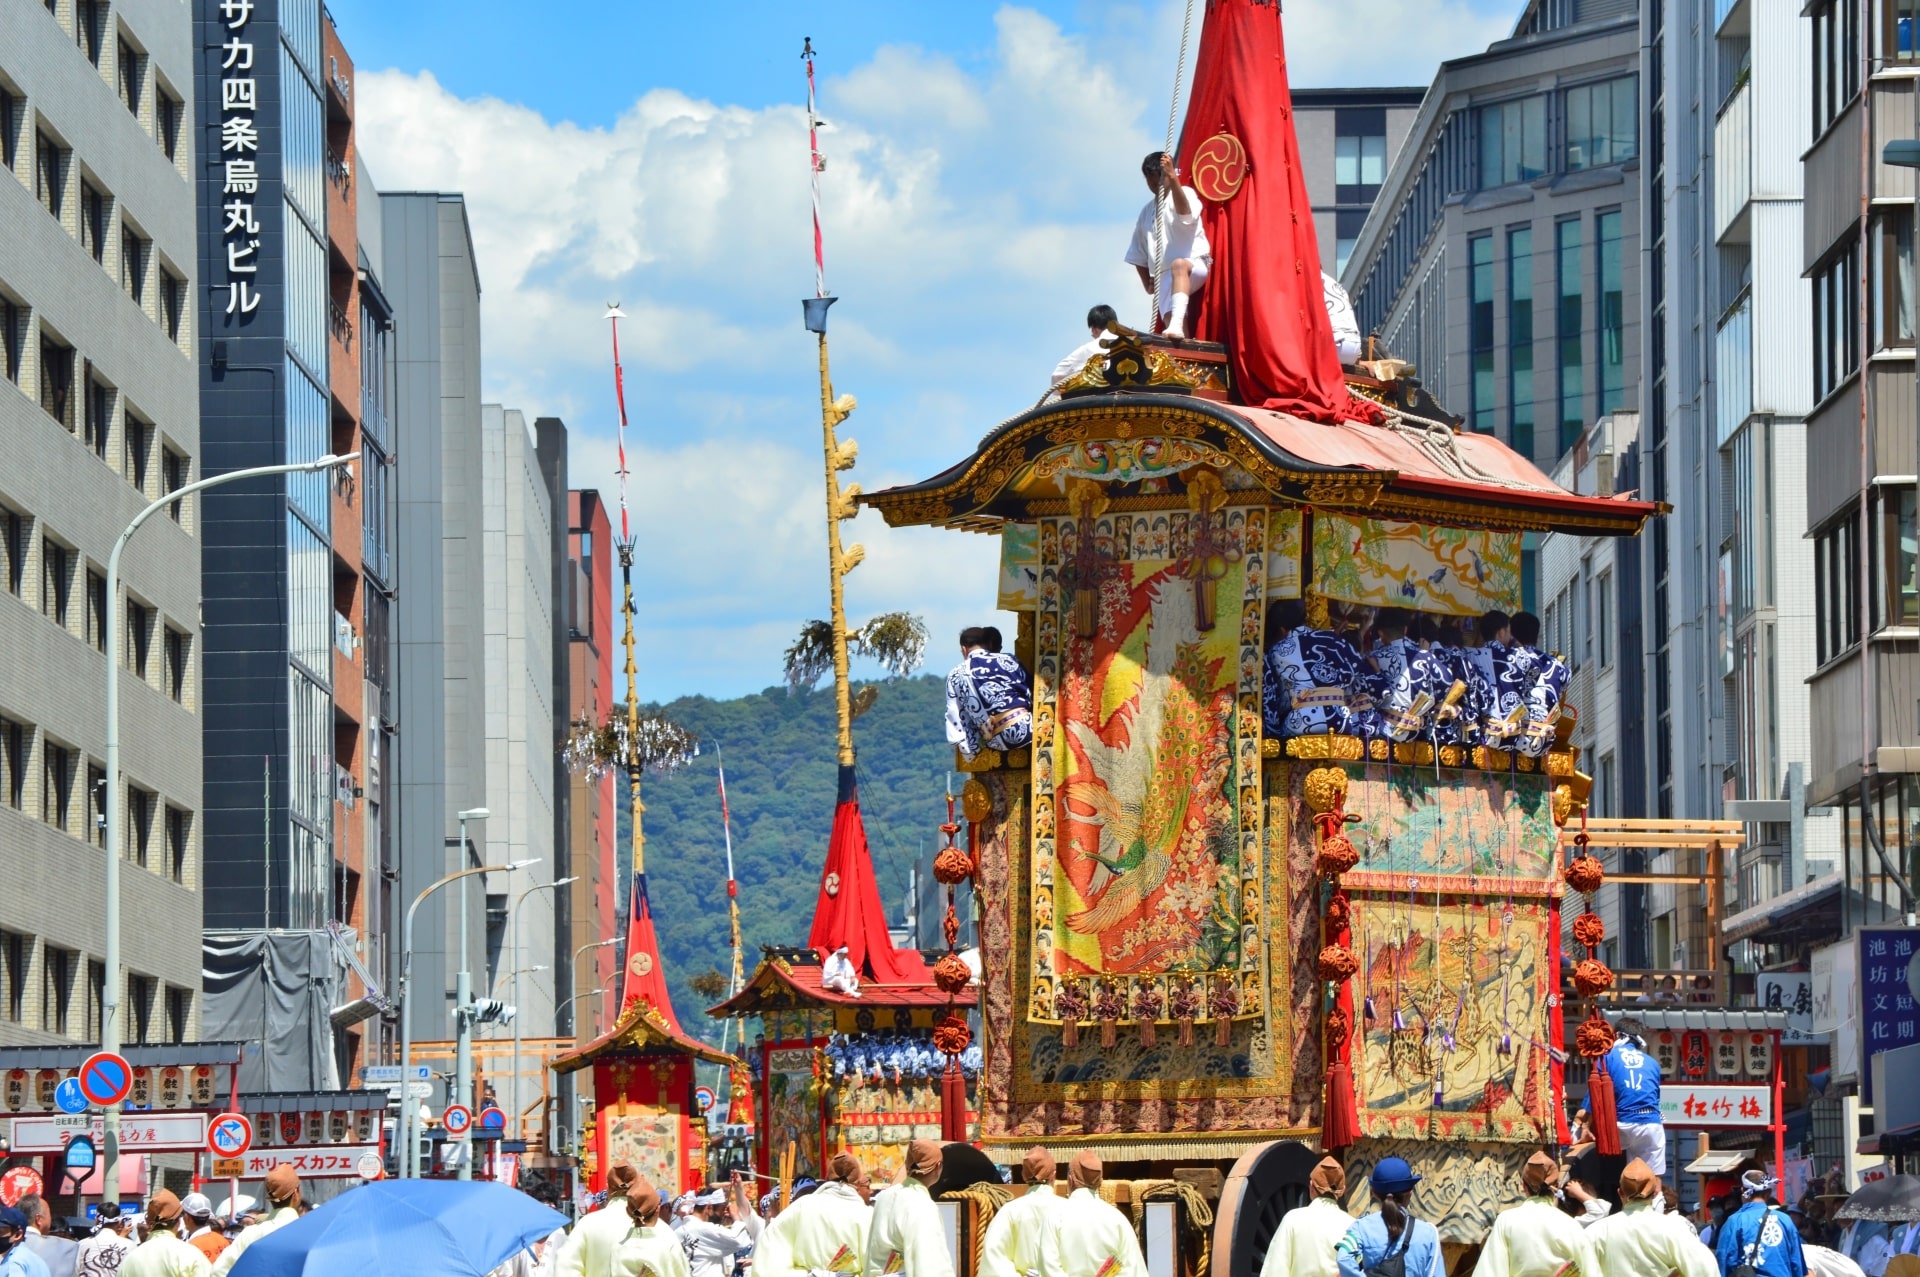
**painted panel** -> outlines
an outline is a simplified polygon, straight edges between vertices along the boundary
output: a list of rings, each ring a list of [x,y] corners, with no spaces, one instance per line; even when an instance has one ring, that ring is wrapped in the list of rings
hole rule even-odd
[[[1478,616],[1491,609],[1514,611],[1520,607],[1521,536],[1515,534],[1319,514],[1313,521],[1315,588],[1333,599],[1362,605],[1404,607],[1450,615]]]

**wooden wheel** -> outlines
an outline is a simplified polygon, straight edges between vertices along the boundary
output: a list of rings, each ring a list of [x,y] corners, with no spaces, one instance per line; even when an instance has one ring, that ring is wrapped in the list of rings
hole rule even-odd
[[[1268,1247],[1285,1213],[1310,1201],[1309,1177],[1320,1156],[1299,1141],[1285,1140],[1266,1143],[1250,1150],[1237,1161],[1224,1184],[1217,1210],[1209,1277],[1259,1277]]]

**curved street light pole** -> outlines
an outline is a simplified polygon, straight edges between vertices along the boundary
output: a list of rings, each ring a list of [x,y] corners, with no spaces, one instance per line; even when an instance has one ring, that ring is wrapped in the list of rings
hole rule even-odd
[[[516,1138],[524,1139],[523,1120],[520,1103],[520,1081],[523,1064],[521,1056],[522,1030],[519,1012],[520,994],[519,978],[523,970],[540,970],[544,967],[524,968],[516,966],[512,976],[513,1020],[513,1070],[510,1081],[510,1093]],[[518,939],[518,914],[521,906],[530,895],[543,890],[554,890],[577,881],[578,875],[572,875],[547,883],[533,885],[521,892],[516,899],[510,914],[510,941],[513,951],[513,959],[517,964],[522,957]],[[555,1024],[557,1034],[557,1013]]]
[[[589,942],[575,950],[572,961],[572,969],[577,972],[580,957],[588,950],[607,947],[618,943],[620,937],[610,937],[599,941]],[[565,1001],[562,1006],[571,1006],[582,994],[576,994]],[[611,982],[606,986],[589,992],[596,993],[604,993],[613,986]],[[579,1032],[576,1024],[573,1034],[577,1044],[579,1037]],[[558,1034],[559,1017],[556,1011],[556,1034]]]
[[[105,654],[105,705],[104,786],[100,808],[105,825],[104,930],[101,1051],[119,1053],[123,1037],[118,1017],[121,983],[119,866],[122,854],[122,805],[118,791],[120,778],[119,693],[122,635],[119,570],[121,556],[132,535],[155,513],[193,493],[247,479],[343,468],[358,460],[357,454],[328,454],[313,461],[253,467],[202,478],[164,495],[143,508],[119,535],[109,556],[106,575]],[[118,1194],[120,1106],[111,1105],[103,1109],[102,1193]],[[270,925],[270,918],[263,918],[263,928]]]
[[[454,882],[473,875],[495,872],[509,872],[525,865],[522,861],[503,865],[486,865],[459,870],[436,881],[418,894],[408,908],[403,925],[403,948],[399,1003],[402,1032],[400,1059],[402,1104],[400,1174],[402,1178],[418,1178],[417,1147],[414,1135],[418,1105],[408,1092],[412,1083],[411,1060],[412,1031],[409,1002],[413,923],[418,908],[433,893]]]

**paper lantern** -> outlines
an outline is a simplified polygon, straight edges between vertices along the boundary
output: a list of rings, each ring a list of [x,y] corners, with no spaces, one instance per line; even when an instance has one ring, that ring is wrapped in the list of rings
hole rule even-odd
[[[1745,1073],[1749,1078],[1764,1079],[1771,1077],[1773,1062],[1773,1045],[1772,1034],[1765,1032],[1751,1032],[1745,1035]]]
[[[1680,1049],[1679,1036],[1674,1030],[1660,1030],[1649,1044],[1664,1077],[1675,1077],[1679,1075],[1680,1061]]]
[[[1743,1071],[1741,1035],[1730,1031],[1722,1031],[1714,1034],[1714,1070],[1717,1077],[1727,1079],[1740,1077]]]
[[[1688,1080],[1703,1080],[1708,1074],[1709,1052],[1708,1036],[1704,1030],[1689,1030],[1683,1035],[1681,1043],[1681,1072]]]

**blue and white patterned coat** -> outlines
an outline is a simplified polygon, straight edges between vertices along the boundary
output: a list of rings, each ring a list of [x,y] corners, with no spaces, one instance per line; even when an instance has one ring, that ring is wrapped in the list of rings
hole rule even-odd
[[[1422,739],[1436,700],[1435,685],[1439,684],[1444,695],[1443,675],[1430,651],[1422,648],[1416,640],[1404,636],[1378,646],[1371,655],[1372,671],[1370,679],[1376,704],[1367,714],[1362,735],[1397,742],[1409,742]]]
[[[1531,674],[1526,695],[1526,724],[1524,733],[1517,743],[1518,752],[1534,758],[1542,756],[1552,743],[1566,685],[1570,677],[1570,668],[1559,654],[1518,646],[1516,653],[1529,653],[1528,664]]]
[[[972,760],[982,749],[1006,750],[1024,747],[1032,742],[1032,694],[1029,674],[1009,653],[990,653],[978,648],[969,651],[963,661],[950,672],[947,680],[946,737],[966,759]]]
[[[1477,673],[1466,649],[1433,644],[1426,650],[1436,677],[1432,690],[1435,699],[1434,714],[1429,720],[1431,739],[1438,745],[1470,745],[1479,743],[1479,698],[1476,693]],[[1451,717],[1442,719],[1437,715],[1457,682],[1463,690]]]
[[[1351,734],[1357,716],[1364,712],[1364,704],[1353,703],[1364,691],[1361,681],[1361,660],[1352,645],[1336,633],[1303,627],[1291,631],[1268,651],[1263,689],[1263,719],[1268,734],[1283,737],[1317,734]]]

